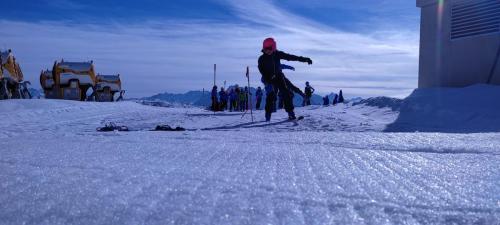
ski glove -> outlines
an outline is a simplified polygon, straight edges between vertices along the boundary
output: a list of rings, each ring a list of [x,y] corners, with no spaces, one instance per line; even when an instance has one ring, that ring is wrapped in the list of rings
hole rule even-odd
[[[314,64],[313,63],[313,62],[310,58],[306,58],[306,62],[310,65]]]

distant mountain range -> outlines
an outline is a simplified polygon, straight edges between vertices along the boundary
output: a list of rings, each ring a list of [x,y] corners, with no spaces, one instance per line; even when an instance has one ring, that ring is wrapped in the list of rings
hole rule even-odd
[[[148,105],[166,107],[190,106],[201,107],[209,107],[211,104],[210,92],[206,91],[190,91],[183,94],[174,94],[166,92],[148,97],[141,98],[137,99],[127,99],[130,100],[136,100],[143,104]],[[29,88],[29,90],[33,98],[44,98],[43,90],[39,89]],[[323,97],[314,93],[311,100],[311,105],[323,105]],[[294,106],[298,107],[302,106],[303,99],[300,95],[296,94],[294,98]],[[357,102],[363,100],[360,98],[356,98],[347,101],[353,102]],[[251,88],[250,91],[253,96],[255,96],[256,90],[255,88]],[[329,94],[329,98],[330,104],[333,100],[333,94]],[[262,109],[264,105],[266,98],[265,93],[262,102]],[[253,102],[253,105],[255,105],[255,98],[252,98]]]
[[[148,97],[142,98],[139,100],[146,101],[151,105],[161,105],[163,104],[153,102],[166,102],[170,104],[179,105],[187,105],[201,107],[206,107],[210,106],[211,102],[210,92],[206,91],[190,91],[183,94],[174,94],[166,92]],[[323,97],[314,93],[311,100],[311,104],[316,105],[323,105]],[[294,106],[298,107],[302,106],[303,99],[300,95],[296,94],[294,98]],[[256,89],[251,87],[250,92],[255,97]],[[333,94],[330,94],[329,96],[330,104],[333,100]],[[265,102],[265,94],[264,96],[262,106]],[[252,98],[254,102],[255,106],[255,98]]]

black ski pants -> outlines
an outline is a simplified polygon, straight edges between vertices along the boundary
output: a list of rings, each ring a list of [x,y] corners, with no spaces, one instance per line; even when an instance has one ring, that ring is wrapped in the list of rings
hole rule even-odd
[[[294,109],[292,96],[293,96],[292,92],[289,89],[287,85],[284,77],[278,76],[269,84],[265,84],[266,92],[266,101],[265,110],[266,114],[271,115],[271,114],[273,110],[273,105],[276,106],[277,96],[278,92],[282,93],[284,106],[286,112],[291,113],[293,113]]]

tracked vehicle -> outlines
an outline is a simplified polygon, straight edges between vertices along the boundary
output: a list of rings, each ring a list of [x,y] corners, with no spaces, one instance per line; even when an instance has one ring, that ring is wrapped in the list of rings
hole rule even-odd
[[[23,80],[24,76],[19,64],[13,54],[11,49],[7,51],[0,51],[0,100],[5,99],[10,99],[31,98],[28,88],[29,82]]]

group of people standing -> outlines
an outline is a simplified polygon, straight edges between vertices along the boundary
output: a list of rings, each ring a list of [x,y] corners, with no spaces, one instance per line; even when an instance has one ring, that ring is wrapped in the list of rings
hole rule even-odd
[[[340,103],[344,103],[345,100],[344,99],[342,90],[340,90],[339,94],[333,94],[333,98],[332,105],[336,105]],[[323,105],[326,106],[330,105],[330,102],[329,97],[327,94],[324,98],[323,96]]]
[[[241,88],[237,85],[234,86],[230,87],[226,90],[222,86],[219,91],[215,85],[213,88],[211,94],[212,103],[211,110],[236,112],[240,111],[241,112],[247,111],[255,102],[255,109],[260,110],[264,94],[266,94],[261,87],[258,87],[255,92],[255,101],[249,101],[253,96],[252,92],[249,92],[248,87]],[[292,91],[292,99],[294,96],[293,92],[299,94],[303,99],[302,105],[307,106],[311,105],[311,100],[315,90],[308,81],[306,84],[304,91],[290,83],[290,87]],[[272,104],[272,112],[276,112],[276,109],[284,109],[284,94],[278,91],[277,98],[277,103]],[[334,105],[345,102],[344,101],[342,90],[340,90],[339,94],[333,94],[333,100],[331,104]],[[323,105],[330,105],[329,95],[328,95],[323,98]]]
[[[224,111],[228,110],[231,112],[235,111],[239,111],[243,112],[249,110],[250,106],[250,102],[249,99],[253,96],[249,91],[248,87],[240,87],[237,85],[233,86],[235,87],[231,87],[226,90],[222,86],[219,92],[217,86],[213,86],[211,94],[211,99],[212,103],[211,108],[212,111]],[[259,94],[259,88],[256,93],[257,99],[257,108],[260,108],[260,102],[262,99],[262,89]]]

